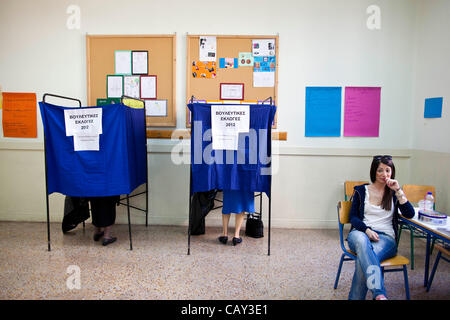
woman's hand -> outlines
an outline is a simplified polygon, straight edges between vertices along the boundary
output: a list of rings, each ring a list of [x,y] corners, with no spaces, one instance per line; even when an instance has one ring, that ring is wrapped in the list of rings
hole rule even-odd
[[[386,179],[386,184],[390,189],[395,191],[396,193],[400,188],[398,181],[393,179]]]
[[[375,241],[375,242],[379,241],[379,237],[377,233],[369,228],[367,228],[365,232],[368,237],[371,241]]]

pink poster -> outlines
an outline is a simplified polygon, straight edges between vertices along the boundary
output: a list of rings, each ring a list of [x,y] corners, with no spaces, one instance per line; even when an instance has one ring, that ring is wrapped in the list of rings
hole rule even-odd
[[[345,87],[345,100],[344,123],[344,136],[363,137],[379,137],[380,105],[381,87]]]

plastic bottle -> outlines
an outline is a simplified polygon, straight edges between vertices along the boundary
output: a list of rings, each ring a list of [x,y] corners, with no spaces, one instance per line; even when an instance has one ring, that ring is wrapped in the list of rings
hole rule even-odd
[[[428,192],[425,197],[425,206],[424,210],[429,212],[434,210],[434,198],[432,194],[432,192]]]

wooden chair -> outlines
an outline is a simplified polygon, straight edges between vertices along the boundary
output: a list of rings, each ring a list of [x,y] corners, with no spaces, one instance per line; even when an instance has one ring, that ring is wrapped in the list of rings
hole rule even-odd
[[[350,199],[352,196],[354,191],[354,187],[360,185],[370,183],[367,181],[345,181],[344,184],[344,189],[345,201],[350,200]]]
[[[447,262],[450,262],[449,258],[446,258],[450,256],[450,251],[449,247],[445,247],[440,245],[435,245],[435,247],[438,251],[438,253],[429,279],[427,284],[427,288],[426,291],[428,292],[430,289],[436,270],[439,262],[441,258]],[[447,257],[442,256],[442,255],[446,255]]]
[[[405,195],[410,202],[417,205],[419,201],[424,199],[427,192],[432,192],[433,196],[436,202],[435,188],[434,186],[418,185],[403,185],[402,189],[404,190]],[[398,242],[400,241],[402,230],[408,230],[410,233],[410,243],[411,247],[410,251],[411,267],[412,271],[414,268],[414,238],[426,238],[426,236],[423,232],[416,228],[410,225],[403,223],[399,223]],[[433,239],[433,245],[435,240]]]
[[[337,205],[337,210],[339,227],[340,239],[340,244],[343,251],[340,261],[334,287],[335,290],[338,284],[343,262],[346,261],[356,260],[356,255],[357,254],[346,248],[344,241],[344,225],[350,224],[350,217],[351,201],[340,201]],[[405,289],[407,301],[410,299],[408,278],[407,271],[407,265],[409,264],[409,260],[407,258],[400,255],[397,255],[393,257],[385,260],[380,263],[382,274],[384,277],[384,273],[390,272],[403,271],[404,277]],[[401,268],[391,269],[384,269],[387,267],[397,267],[401,265]]]

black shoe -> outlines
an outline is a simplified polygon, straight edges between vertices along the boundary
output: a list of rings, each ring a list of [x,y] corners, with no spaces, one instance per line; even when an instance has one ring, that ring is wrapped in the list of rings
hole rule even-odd
[[[233,237],[232,241],[233,245],[233,246],[237,246],[236,245],[241,243],[242,242],[242,238],[239,238]]]
[[[103,238],[104,232],[99,232],[101,233],[95,233],[93,237],[94,241],[99,241],[102,236]]]
[[[221,236],[217,239],[223,244],[226,244],[228,240],[228,237],[226,236]]]
[[[108,245],[116,241],[117,239],[117,237],[113,237],[109,238],[104,238],[102,244],[104,246]]]

